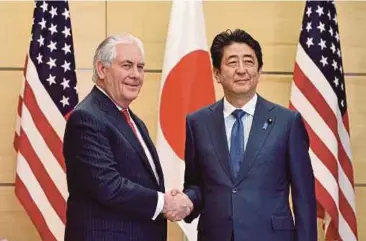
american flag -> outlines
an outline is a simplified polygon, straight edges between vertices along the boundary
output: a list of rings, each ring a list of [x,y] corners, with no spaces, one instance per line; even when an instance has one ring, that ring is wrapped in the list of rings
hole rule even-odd
[[[344,74],[336,10],[334,1],[307,1],[305,7],[300,38],[297,51],[290,102],[290,107],[301,113],[310,138],[310,155],[316,180],[316,193],[318,205],[318,217],[323,220],[326,240],[335,240],[352,241],[357,240],[357,230],[355,202],[354,179],[350,143],[350,136],[345,87]]]
[[[20,94],[18,106],[18,116],[14,146],[17,152],[17,167],[15,185],[15,193],[33,222],[43,240],[64,240],[66,202],[68,195],[65,171],[65,166],[62,153],[62,143],[66,121],[65,118],[78,102],[78,96],[76,90],[76,79],[71,26],[69,7],[67,1],[44,1],[40,2],[36,1],[34,7],[32,32],[29,52],[26,57],[23,86]]]

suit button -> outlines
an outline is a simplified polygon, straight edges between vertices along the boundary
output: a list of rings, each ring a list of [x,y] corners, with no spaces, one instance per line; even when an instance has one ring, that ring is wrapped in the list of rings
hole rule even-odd
[[[236,187],[235,189],[234,187],[232,190],[232,194],[233,192],[235,194],[237,191]]]

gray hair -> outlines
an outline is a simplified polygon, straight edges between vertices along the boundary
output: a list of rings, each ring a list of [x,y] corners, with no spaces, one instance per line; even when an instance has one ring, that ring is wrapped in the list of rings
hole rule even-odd
[[[121,44],[135,44],[139,47],[144,59],[144,50],[142,41],[136,37],[130,34],[126,33],[123,34],[110,36],[106,38],[103,42],[101,42],[95,52],[93,60],[93,75],[92,79],[94,83],[95,83],[98,78],[98,75],[96,67],[97,62],[100,61],[106,66],[110,66],[115,58],[116,58],[116,45]]]

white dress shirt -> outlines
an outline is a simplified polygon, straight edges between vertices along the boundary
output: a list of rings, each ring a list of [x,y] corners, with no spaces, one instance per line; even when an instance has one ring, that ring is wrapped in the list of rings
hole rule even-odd
[[[244,134],[243,132],[244,138],[244,150],[245,152],[253,120],[256,104],[258,99],[257,94],[255,94],[252,99],[239,109],[241,109],[246,112],[245,113],[241,120],[242,120],[244,128]],[[231,139],[231,132],[236,119],[232,114],[232,112],[239,108],[237,108],[230,104],[226,98],[224,98],[223,107],[223,112],[225,124],[225,128],[228,146],[229,151],[230,151]]]
[[[144,140],[143,139],[141,134],[138,128],[133,120],[130,116],[130,119],[136,131],[136,133],[137,137],[140,142],[141,146],[142,146],[147,158],[150,165],[153,171],[155,177],[158,183],[159,183],[159,179],[153,159],[151,154]],[[164,194],[160,192],[156,192],[158,193],[158,200],[155,212],[151,220],[155,220],[158,215],[162,212],[164,205]],[[111,97],[101,88],[97,85],[95,86],[110,99],[115,104],[119,111],[123,110],[122,109],[116,102],[115,103]],[[130,114],[128,110],[127,111],[127,112],[129,116]]]

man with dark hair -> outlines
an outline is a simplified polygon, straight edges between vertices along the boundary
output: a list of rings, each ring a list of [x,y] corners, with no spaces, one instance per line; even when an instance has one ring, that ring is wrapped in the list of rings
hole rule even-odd
[[[186,131],[186,148],[185,153],[186,165],[184,191],[194,204],[193,211],[184,219],[187,223],[200,216],[198,226],[198,241],[317,241],[316,207],[314,177],[308,152],[309,139],[300,114],[270,102],[258,95],[256,91],[263,64],[260,44],[245,31],[238,29],[233,32],[229,30],[216,35],[210,48],[215,80],[223,86],[224,98],[209,106],[187,116]],[[294,219],[290,207],[289,200],[290,186],[292,198]]]

